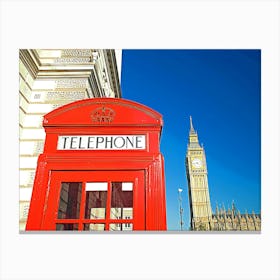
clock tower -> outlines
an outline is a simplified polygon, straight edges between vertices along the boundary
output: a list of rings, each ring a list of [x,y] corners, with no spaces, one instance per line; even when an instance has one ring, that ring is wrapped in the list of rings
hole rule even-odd
[[[211,230],[212,213],[209,193],[208,182],[206,159],[204,148],[199,144],[198,135],[193,126],[192,121],[192,117],[190,117],[190,127],[188,143],[186,158],[186,169],[188,184],[188,190],[190,207],[191,225],[191,230]]]

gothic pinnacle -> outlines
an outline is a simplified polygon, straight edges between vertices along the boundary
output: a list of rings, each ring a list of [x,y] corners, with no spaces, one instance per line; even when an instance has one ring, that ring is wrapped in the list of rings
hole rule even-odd
[[[195,132],[192,121],[192,117],[190,115],[190,133],[194,133]]]

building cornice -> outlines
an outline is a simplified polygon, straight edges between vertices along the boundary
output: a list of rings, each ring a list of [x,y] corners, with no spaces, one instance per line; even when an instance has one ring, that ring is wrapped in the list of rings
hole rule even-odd
[[[37,76],[39,71],[39,63],[34,56],[33,57],[32,51],[25,49],[20,49],[19,52],[19,58],[25,66],[28,71],[34,80]]]

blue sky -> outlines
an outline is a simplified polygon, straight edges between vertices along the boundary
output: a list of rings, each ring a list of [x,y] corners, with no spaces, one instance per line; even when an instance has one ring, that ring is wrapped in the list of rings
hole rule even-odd
[[[141,103],[154,109],[163,115],[164,125],[161,140],[161,151],[165,160],[165,172],[167,203],[167,218],[169,230],[180,230],[179,219],[178,188],[183,188],[184,230],[189,229],[189,207],[185,166],[185,157],[188,139],[189,127],[189,116],[192,116],[194,128],[198,133],[199,140],[204,146],[206,154],[210,195],[212,209],[215,210],[216,202],[220,205],[224,204],[226,208],[231,205],[232,199],[241,213],[246,211],[260,213],[261,203],[261,173],[260,144],[261,132],[260,128],[261,108],[261,50],[123,50],[122,57],[122,70],[121,79],[122,97]]]

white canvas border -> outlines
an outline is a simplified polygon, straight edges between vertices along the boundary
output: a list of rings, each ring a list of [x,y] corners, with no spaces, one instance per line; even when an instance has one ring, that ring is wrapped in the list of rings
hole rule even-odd
[[[0,279],[187,279],[280,279],[279,262],[279,132],[279,2],[267,0],[261,1],[144,1],[140,2],[116,1],[1,1],[1,183],[0,188],[1,240]],[[18,230],[18,63],[18,48],[52,48],[54,47],[67,48],[153,48],[222,49],[249,48],[262,50],[262,233],[251,235],[235,235],[197,234],[179,235],[170,234],[92,235],[37,234],[19,235]]]

